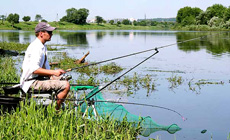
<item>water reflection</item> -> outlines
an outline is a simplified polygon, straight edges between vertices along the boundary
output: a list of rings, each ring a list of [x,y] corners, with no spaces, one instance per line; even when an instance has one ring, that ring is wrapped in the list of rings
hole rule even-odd
[[[58,31],[54,32],[54,35],[52,39],[51,44],[56,44],[53,42],[57,42],[61,44],[76,45],[85,48],[89,46],[93,46],[97,43],[101,42],[102,44],[106,42],[110,42],[110,44],[115,44],[113,43],[120,42],[116,45],[121,45],[122,41],[126,41],[128,40],[133,42],[136,46],[139,45],[143,46],[143,39],[146,46],[147,45],[151,45],[147,42],[157,42],[158,44],[162,44],[161,42],[166,40],[172,39],[168,44],[187,40],[194,38],[196,38],[207,35],[212,35],[205,38],[195,40],[179,44],[178,45],[178,49],[185,52],[198,51],[205,49],[209,53],[213,55],[218,56],[225,54],[230,54],[230,33],[226,32],[225,33],[217,32],[189,32],[167,31],[154,31],[132,30],[94,30],[92,31]],[[14,42],[27,43],[32,41],[35,37],[34,32],[32,31],[20,31],[4,30],[0,30],[0,41]],[[95,38],[97,42],[92,42]],[[108,44],[103,45],[108,47]]]
[[[0,36],[1,40],[2,41],[15,42],[19,42],[19,32],[1,32],[0,34],[1,38]]]
[[[197,38],[203,36],[208,35],[207,37],[200,39],[183,43],[179,44],[178,45],[179,49],[186,52],[193,51],[198,51],[202,49],[206,49],[208,53],[212,53],[214,55],[220,55],[226,53],[230,53],[230,34],[228,33],[209,32],[179,32],[175,34],[178,42],[191,39],[193,38]]]
[[[82,45],[87,46],[88,44],[87,38],[86,36],[86,32],[59,32],[60,37],[65,40],[66,40],[67,44],[70,45]]]
[[[103,37],[105,37],[107,33],[106,32],[102,32],[100,31],[96,33],[96,37],[97,41],[99,41],[103,39]]]
[[[30,42],[31,42],[31,40],[30,36],[32,35],[31,32],[27,32],[23,33],[23,42],[27,43]],[[35,36],[34,33],[33,35]]]

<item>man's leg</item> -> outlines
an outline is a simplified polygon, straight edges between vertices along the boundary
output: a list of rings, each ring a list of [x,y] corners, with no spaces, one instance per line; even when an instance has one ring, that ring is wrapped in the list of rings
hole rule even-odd
[[[66,85],[65,89],[58,94],[57,97],[58,99],[62,99],[60,100],[57,100],[57,105],[56,109],[59,110],[61,106],[61,103],[65,101],[63,99],[65,99],[70,89],[70,85],[68,81],[65,82],[67,82]]]
[[[60,91],[57,96],[58,99],[61,99],[59,100],[57,100],[57,106],[56,108],[57,110],[60,109],[62,101],[63,103],[70,89],[70,85],[68,81],[64,80],[45,80],[41,81],[37,80],[31,85],[31,89],[38,90],[48,91],[52,90],[56,91]]]

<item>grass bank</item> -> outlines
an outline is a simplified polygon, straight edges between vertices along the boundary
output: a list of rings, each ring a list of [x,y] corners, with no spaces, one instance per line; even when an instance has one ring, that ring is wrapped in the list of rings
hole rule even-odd
[[[162,25],[152,26],[143,26],[125,25],[121,24],[118,26],[119,25],[103,24],[99,24],[93,23],[82,25],[77,25],[72,23],[64,22],[50,22],[48,23],[52,26],[57,27],[57,30],[166,30],[170,29],[170,27],[166,27]],[[5,20],[4,24],[0,24],[0,30],[34,30],[35,26],[39,23],[37,22],[22,22],[12,25],[6,21]]]
[[[51,105],[47,107],[39,106],[35,105],[35,102],[31,101],[30,104],[26,101],[25,103],[21,102],[20,107],[11,113],[7,113],[3,114],[1,106],[0,115],[0,139],[64,139],[136,139],[141,128],[133,127],[133,124],[128,122],[124,119],[124,121],[120,122],[113,120],[106,116],[98,120],[90,119],[86,116],[85,118],[75,116],[82,116],[80,110],[76,113],[72,106],[69,107],[70,109],[61,110],[60,112],[56,112],[55,107]],[[15,64],[11,57],[0,57],[0,82],[3,83],[15,82],[19,82],[19,77],[16,73]]]
[[[4,114],[0,116],[0,139],[135,139],[139,132],[138,128],[133,127],[132,123],[125,121],[119,123],[115,121],[111,120],[107,117],[104,119],[100,119],[98,120],[79,117],[75,116],[82,116],[81,112],[76,113],[74,109],[68,109],[59,111],[61,112],[56,112],[55,108],[50,105],[48,107],[36,106],[34,101],[29,104],[25,104],[21,103],[20,108],[21,109],[17,108],[13,113],[9,114]]]

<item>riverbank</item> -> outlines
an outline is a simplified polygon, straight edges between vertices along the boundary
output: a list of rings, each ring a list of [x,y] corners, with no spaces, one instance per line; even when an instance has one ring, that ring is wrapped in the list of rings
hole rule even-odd
[[[125,25],[121,24],[119,25],[113,24],[115,25],[107,24],[100,24],[92,23],[83,25],[79,25],[71,23],[65,22],[49,22],[50,25],[58,28],[56,29],[59,30],[170,30],[171,28],[172,27],[168,26],[167,27],[160,24],[161,25],[153,26],[143,26]],[[29,31],[34,30],[34,29],[38,22],[22,22],[18,23],[13,26],[9,23],[8,22],[4,22],[4,24],[0,24],[0,30],[22,30]]]
[[[65,22],[49,22],[50,25],[58,28],[56,29],[59,30],[170,30],[189,31],[229,31],[230,29],[226,29],[219,27],[211,27],[207,25],[192,25],[182,26],[178,24],[165,24],[161,23],[156,25],[157,26],[142,26],[126,25],[122,24],[118,25],[116,24],[112,25],[107,23],[100,24],[92,23],[81,25]],[[19,30],[30,31],[34,30],[34,29],[38,22],[22,22],[18,23],[13,26],[9,23],[6,20],[5,22],[0,24],[0,30]]]

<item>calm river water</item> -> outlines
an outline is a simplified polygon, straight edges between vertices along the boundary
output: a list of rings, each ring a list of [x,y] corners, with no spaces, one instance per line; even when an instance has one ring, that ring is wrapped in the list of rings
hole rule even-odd
[[[48,44],[56,44],[55,47],[60,48],[66,48],[58,51],[66,51],[68,56],[78,58],[88,51],[90,51],[90,55],[87,57],[87,61],[96,62],[128,54],[153,48],[159,47],[194,38],[200,37],[206,35],[211,35],[204,38],[159,49],[159,53],[132,71],[128,75],[132,76],[134,72],[140,75],[152,75],[155,80],[156,88],[153,92],[147,93],[147,90],[141,89],[128,96],[122,95],[113,95],[117,98],[125,98],[126,101],[156,105],[166,107],[175,110],[188,119],[184,122],[180,116],[175,113],[163,109],[129,105],[124,105],[131,113],[143,116],[151,116],[153,120],[162,125],[170,125],[174,123],[183,129],[175,134],[170,134],[165,131],[161,131],[151,134],[148,138],[158,138],[164,140],[174,139],[181,140],[209,140],[213,138],[215,140],[223,140],[228,138],[230,134],[230,81],[230,34],[221,32],[192,32],[170,31],[156,31],[130,30],[100,31],[96,30],[84,31],[72,31],[62,30],[60,31],[55,31],[52,40]],[[4,41],[25,43],[30,42],[35,39],[34,33],[30,31],[16,31],[2,30],[0,33],[0,41]],[[153,51],[113,61],[126,69],[113,77],[115,78],[147,57],[151,55]],[[170,88],[171,83],[166,79],[173,76],[182,77],[183,83],[174,88]],[[207,132],[203,134],[200,132],[206,128]],[[198,86],[196,82],[205,83]],[[62,46],[64,45],[72,45],[70,46]],[[20,68],[21,62],[18,65]]]

